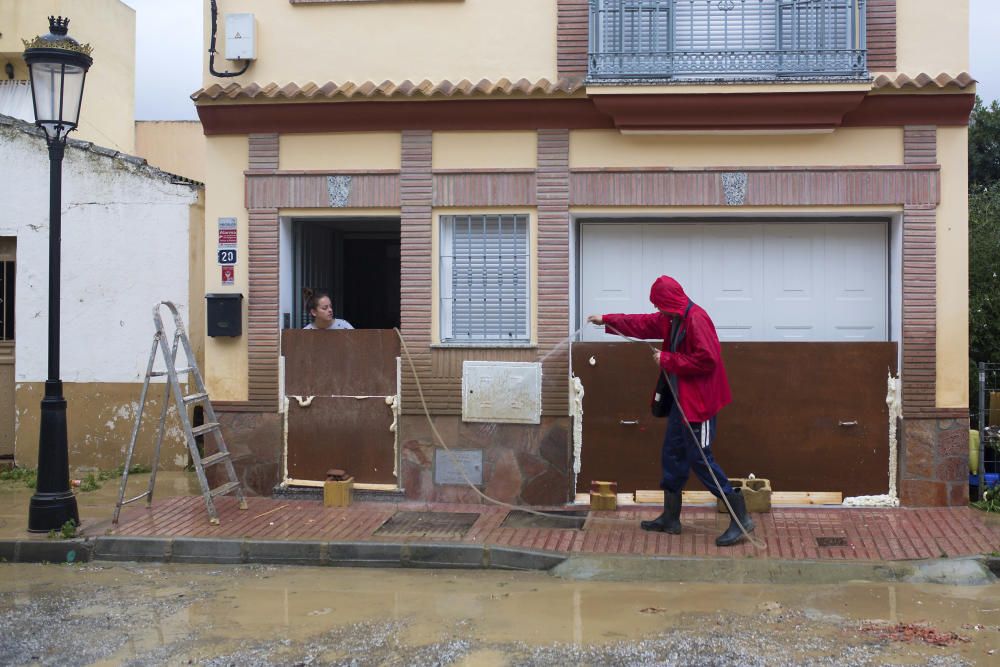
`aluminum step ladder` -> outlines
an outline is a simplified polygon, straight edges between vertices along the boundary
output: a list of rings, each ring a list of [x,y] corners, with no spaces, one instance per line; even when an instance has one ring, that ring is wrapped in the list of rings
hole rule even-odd
[[[235,492],[241,510],[247,510],[247,502],[241,485],[238,479],[218,421],[211,403],[181,318],[175,305],[167,300],[154,305],[153,317],[156,328],[134,426],[126,456],[118,500],[115,507],[112,525],[117,526],[121,509],[125,505],[145,498],[149,508],[152,503],[156,477],[171,395],[184,431],[187,445],[204,497],[211,524],[218,525],[219,521],[214,498]],[[148,392],[152,378],[164,376],[167,380],[151,466],[151,474],[147,491],[133,498],[125,499],[127,483]],[[216,488],[210,488],[204,468],[222,463],[229,480]],[[196,436],[213,435],[217,452],[203,457],[198,449]],[[161,315],[163,305],[172,313],[175,326],[172,345],[168,347],[167,336]],[[202,404],[206,422],[202,425],[193,428],[186,407]],[[193,393],[185,395],[178,378],[179,374],[188,374],[188,390],[193,389]],[[186,359],[185,366],[178,368],[176,364],[179,349],[183,349]],[[164,370],[153,370],[159,352],[164,361]]]

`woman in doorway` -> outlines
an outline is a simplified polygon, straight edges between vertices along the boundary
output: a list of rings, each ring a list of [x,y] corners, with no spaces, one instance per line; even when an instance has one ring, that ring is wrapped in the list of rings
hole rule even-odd
[[[320,291],[315,292],[306,290],[306,307],[312,318],[312,322],[306,325],[304,329],[322,330],[353,329],[354,327],[346,320],[335,318],[331,298],[327,293]]]

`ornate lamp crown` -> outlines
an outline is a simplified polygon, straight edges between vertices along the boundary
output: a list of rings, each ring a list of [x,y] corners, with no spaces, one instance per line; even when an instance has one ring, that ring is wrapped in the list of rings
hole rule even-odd
[[[81,44],[68,35],[68,25],[70,21],[69,17],[55,16],[48,16],[50,32],[46,35],[38,36],[31,40],[22,40],[26,50],[31,49],[59,49],[79,53],[90,57],[93,50],[91,44]]]
[[[51,34],[63,36],[67,35],[68,31],[69,17],[65,18],[60,16],[56,17],[50,16],[48,17]]]

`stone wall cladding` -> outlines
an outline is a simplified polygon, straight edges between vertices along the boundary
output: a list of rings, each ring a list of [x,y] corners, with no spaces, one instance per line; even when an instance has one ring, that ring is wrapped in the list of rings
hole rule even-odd
[[[543,417],[540,425],[465,423],[459,416],[434,416],[434,424],[450,449],[482,449],[484,463],[482,492],[502,502],[537,506],[565,504],[570,497],[570,480],[569,439],[571,420],[567,417]],[[401,483],[408,499],[432,502],[479,503],[484,502],[475,491],[463,485],[435,485],[433,471],[435,442],[425,416],[403,416],[401,423]]]
[[[903,506],[959,506],[967,504],[969,500],[968,471],[968,419],[934,419],[910,418],[902,421],[902,437],[905,444],[900,455],[900,499]]]

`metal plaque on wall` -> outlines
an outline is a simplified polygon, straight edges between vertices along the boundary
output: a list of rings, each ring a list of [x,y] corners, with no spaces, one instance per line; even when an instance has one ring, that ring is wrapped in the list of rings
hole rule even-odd
[[[434,460],[434,484],[439,485],[467,485],[467,479],[475,485],[483,485],[483,450],[452,450],[436,449]]]

